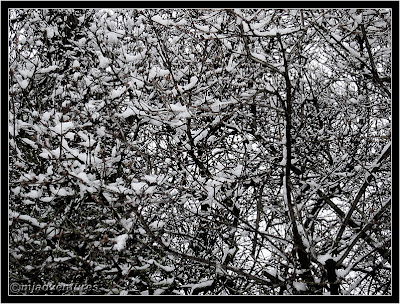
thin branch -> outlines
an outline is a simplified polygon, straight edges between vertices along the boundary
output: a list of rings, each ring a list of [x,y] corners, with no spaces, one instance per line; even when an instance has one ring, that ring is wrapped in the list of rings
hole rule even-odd
[[[375,63],[374,62],[370,44],[365,30],[364,24],[362,24],[360,25],[362,32],[364,41],[365,41],[366,46],[369,58],[370,64],[371,64],[372,72],[374,79],[382,88],[389,97],[391,95],[389,91],[384,85],[378,74]]]
[[[338,266],[341,265],[350,252],[352,250],[359,239],[364,234],[378,221],[380,217],[384,212],[391,204],[391,199],[389,199],[385,204],[362,229],[353,239],[350,245],[348,245],[346,251],[342,254],[341,258],[337,261],[336,265]]]
[[[148,225],[139,212],[137,208],[134,208],[134,212],[148,235],[150,237],[162,247],[166,251],[178,257],[190,260],[199,262],[210,267],[221,268],[224,270],[229,270],[234,272],[249,279],[253,280],[264,285],[270,285],[268,286],[278,287],[286,283],[277,277],[265,272],[263,274],[269,279],[266,280],[246,272],[243,270],[229,265],[225,265],[202,258],[196,256],[192,256],[184,253],[178,252],[163,243],[159,236],[154,234],[151,230]]]
[[[387,144],[384,148],[379,158],[373,163],[374,165],[370,173],[363,184],[358,192],[358,193],[349,210],[347,213],[336,238],[333,247],[335,248],[338,244],[341,239],[345,229],[348,225],[350,219],[353,213],[357,206],[359,201],[365,192],[370,183],[373,178],[373,173],[377,172],[379,168],[378,164],[382,163],[385,159],[389,157],[391,153],[391,144]]]

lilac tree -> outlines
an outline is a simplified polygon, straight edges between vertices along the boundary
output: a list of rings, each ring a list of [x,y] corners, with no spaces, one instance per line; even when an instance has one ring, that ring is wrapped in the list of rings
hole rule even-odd
[[[285,9],[177,9],[33,10],[9,10],[9,203],[10,281],[22,284],[89,284],[90,290],[73,290],[74,294],[310,294],[391,294],[391,10]],[[59,294],[58,290],[40,290],[39,293]]]

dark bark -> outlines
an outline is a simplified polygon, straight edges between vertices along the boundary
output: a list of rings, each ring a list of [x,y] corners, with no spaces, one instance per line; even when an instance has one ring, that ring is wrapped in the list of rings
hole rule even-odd
[[[339,295],[339,285],[337,282],[336,267],[336,263],[333,259],[329,259],[325,262],[325,266],[327,274],[328,281],[330,285],[330,291],[331,295]]]

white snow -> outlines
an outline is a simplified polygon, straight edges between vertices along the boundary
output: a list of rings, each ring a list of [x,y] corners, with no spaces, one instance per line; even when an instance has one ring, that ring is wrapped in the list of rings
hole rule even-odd
[[[242,173],[243,167],[241,164],[239,164],[230,172],[234,175],[238,177],[240,177]]]
[[[244,33],[246,33],[250,31],[250,29],[247,22],[243,21],[242,20],[242,24]]]
[[[144,235],[148,234],[147,233],[144,229],[140,227],[138,230],[139,234]]]
[[[270,22],[270,19],[266,20],[264,20],[258,23],[254,23],[249,26],[254,30],[256,30],[260,29],[266,25]]]
[[[214,33],[218,31],[216,28],[212,27],[211,27],[208,25],[200,26],[202,25],[194,24],[195,27],[201,31],[208,33]],[[217,25],[216,25],[217,27],[219,26]]]
[[[50,157],[50,158],[59,159],[59,158],[61,154],[61,149],[59,148],[57,148],[53,150],[48,151],[50,152],[45,151],[43,153],[39,154],[41,156],[46,159]],[[47,157],[45,156],[46,152],[47,152],[48,156]]]
[[[101,68],[105,68],[110,64],[110,60],[101,55],[99,55],[99,67]]]
[[[210,286],[213,284],[214,280],[206,280],[208,281],[201,282],[197,284],[193,284],[192,286],[191,295],[195,289]]]
[[[187,23],[187,22],[185,18],[182,18],[181,20],[175,23],[175,25],[179,25],[177,26],[182,25],[188,24]]]
[[[26,70],[18,69],[18,71],[23,78],[31,78],[33,76],[34,72],[33,68],[32,70]]]
[[[222,262],[224,262],[225,261],[227,256],[229,255],[227,254],[232,254],[234,253],[236,249],[234,248],[228,249],[230,248],[225,248],[223,253]]]
[[[135,55],[125,54],[126,60],[128,62],[133,62],[135,63],[142,58],[141,54],[137,55]]]
[[[47,121],[51,118],[52,114],[51,112],[44,112],[42,115],[42,119],[46,121]]]
[[[79,68],[80,67],[80,63],[76,60],[74,60],[72,67],[75,68]]]
[[[230,60],[229,60],[227,68],[226,66],[226,71],[229,72],[233,71],[236,67],[238,65],[235,61],[234,63],[233,56],[231,56]]]
[[[71,140],[73,140],[75,138],[75,134],[72,132],[68,132],[68,133],[64,135],[64,138]]]
[[[160,15],[156,15],[151,18],[151,20],[152,20],[156,22],[165,26],[169,26],[170,25],[174,23],[170,20],[164,20]]]
[[[282,195],[284,199],[285,205],[286,206],[288,206],[288,202],[287,191],[285,184],[286,186],[286,176],[283,176],[283,184],[284,186],[282,188]]]
[[[49,159],[50,155],[49,152],[43,149],[42,150],[43,152],[39,154],[39,156],[45,159]]]
[[[178,88],[181,92],[186,91],[191,89],[195,86],[198,81],[198,77],[194,76],[190,78],[190,80],[189,84],[188,84],[184,86],[178,86]]]
[[[108,267],[107,266],[106,264],[98,264],[94,269],[94,271],[99,271],[104,269]]]
[[[56,194],[60,196],[68,196],[74,194],[70,191],[67,191],[66,188],[60,188],[57,192]]]
[[[54,262],[63,262],[67,261],[71,259],[71,257],[55,257],[54,260]]]
[[[170,71],[168,70],[160,69],[158,72],[158,76],[162,76],[160,77],[166,76],[170,74]]]
[[[125,88],[121,88],[123,89],[113,89],[111,93],[111,99],[114,99],[119,97],[125,92]]]
[[[136,86],[138,88],[143,88],[144,86],[144,82],[138,79],[132,79],[130,86],[132,87],[132,85]]]
[[[353,14],[355,15],[352,16],[355,22],[359,24],[362,23],[362,14],[358,15]]]
[[[202,130],[199,134],[197,134],[194,139],[194,144],[197,145],[199,141],[203,140],[207,135],[208,133],[208,129],[206,129]]]
[[[76,71],[73,75],[73,80],[77,81],[80,77],[81,75],[81,73],[77,72]]]
[[[23,80],[19,82],[20,85],[22,89],[25,89],[28,85],[29,84],[28,80]]]
[[[271,275],[272,276],[276,277],[277,275],[277,269],[266,269],[268,270],[263,270],[265,271]]]
[[[25,198],[26,197],[33,199],[39,198],[41,196],[41,192],[40,192],[36,190],[31,190],[29,193],[25,194]]]
[[[293,282],[293,285],[296,290],[301,291],[306,291],[307,289],[307,285],[305,283],[299,282]]]
[[[266,59],[266,57],[264,55],[256,53],[252,52],[254,53],[251,53],[252,56],[260,60],[265,61]]]
[[[317,259],[321,264],[325,264],[326,261],[330,259],[334,259],[331,254],[327,253],[329,254],[321,255],[320,254],[317,258]]]
[[[83,47],[85,44],[87,40],[86,38],[82,38],[80,39],[76,42],[77,47],[78,46],[79,47]]]
[[[215,112],[219,112],[226,106],[232,104],[236,104],[237,102],[238,101],[231,99],[233,100],[227,101],[216,101],[212,104],[210,106],[212,111]]]
[[[153,229],[158,229],[162,228],[165,224],[165,222],[161,220],[160,221],[156,221],[150,224],[149,227]]]
[[[354,266],[355,265],[351,264],[345,269],[337,269],[335,270],[337,277],[341,278],[345,278],[350,272]]]
[[[67,132],[68,131],[74,128],[74,126],[73,122],[69,121],[71,122],[61,122],[54,127],[49,127],[49,129],[50,129],[56,133],[60,135]]]
[[[18,186],[14,188],[11,188],[11,191],[16,195],[18,195],[20,193],[21,189],[22,188]]]
[[[112,32],[111,32],[107,34],[107,42],[111,44],[115,44],[118,43],[118,37],[116,33]]]
[[[123,113],[119,114],[116,114],[119,116],[125,118],[130,117],[136,114],[138,114],[131,108],[127,108]]]
[[[22,138],[22,142],[23,141],[32,147],[32,148],[37,149],[38,149],[38,147],[35,142],[34,142],[31,140],[27,138]]]
[[[76,176],[85,182],[85,183],[90,184],[90,181],[88,175],[87,177],[87,173],[83,172],[81,172],[76,175]]]
[[[58,67],[57,65],[53,65],[46,68],[42,68],[40,71],[39,69],[39,73],[48,73],[56,70]]]
[[[151,80],[155,78],[156,77],[162,77],[166,76],[171,73],[170,72],[169,70],[161,69],[160,67],[154,66],[156,67],[152,67],[149,72],[149,80]]]
[[[179,102],[175,104],[170,104],[170,107],[172,111],[177,112],[187,112],[187,110],[186,106],[184,106]]]
[[[155,261],[154,262],[157,266],[161,268],[165,271],[167,272],[171,272],[175,270],[175,267],[173,266],[165,266],[160,264]]]
[[[311,187],[315,189],[315,188],[319,188],[319,186],[315,181],[311,180],[307,182]]]
[[[46,227],[46,223],[39,223],[38,220],[28,215],[22,215],[17,212],[10,212],[9,217],[16,218],[26,221],[30,223],[34,226],[41,228],[42,228]]]
[[[126,242],[129,236],[127,235],[129,234],[123,234],[121,235],[116,237],[114,240],[116,243],[113,248],[114,249],[120,251],[126,248]]]
[[[47,29],[46,27],[46,32],[47,38],[51,39],[53,38],[55,33],[53,28],[49,27]]]
[[[140,194],[143,190],[144,186],[148,185],[144,182],[132,182],[131,185],[132,189],[137,193],[135,194]]]
[[[145,193],[150,195],[153,194],[157,187],[158,186],[151,186],[149,187],[148,187],[146,191],[145,192]]]
[[[96,142],[95,140],[91,139],[88,138],[87,140],[79,143],[81,145],[85,147],[92,147]]]
[[[50,202],[55,199],[54,198],[54,197],[42,197],[39,199],[43,202]]]
[[[122,218],[120,221],[121,225],[123,226],[125,230],[130,231],[130,230],[132,227],[134,223],[132,218],[126,219]]]
[[[158,178],[158,176],[156,175],[145,175],[143,179],[149,182],[150,183],[156,183]]]
[[[351,55],[357,58],[360,58],[361,57],[360,53],[353,49],[350,45],[345,42],[342,43],[344,47],[348,50]]]

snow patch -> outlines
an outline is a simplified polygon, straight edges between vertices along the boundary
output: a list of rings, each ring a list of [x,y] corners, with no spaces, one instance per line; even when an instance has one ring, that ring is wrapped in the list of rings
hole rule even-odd
[[[104,68],[108,67],[109,63],[110,65],[110,60],[107,58],[101,55],[99,55],[99,66],[100,68]]]
[[[144,182],[132,182],[131,185],[132,189],[134,190],[136,194],[140,194],[143,190],[144,186],[148,185]]]
[[[56,70],[58,67],[57,65],[53,65],[46,68],[42,68],[40,71],[39,69],[39,73],[48,73]]]
[[[293,282],[293,287],[298,291],[306,291],[307,289],[307,285],[305,283],[299,282]]]
[[[329,254],[319,255],[317,258],[317,259],[321,264],[325,264],[326,261],[330,259],[335,259],[330,255],[332,254],[327,253]]]
[[[74,128],[74,126],[73,122],[69,121],[71,122],[61,122],[54,127],[49,127],[49,129],[50,129],[56,133],[60,135],[67,132],[68,131]]]
[[[179,113],[178,117],[190,117],[190,113],[188,111],[187,107],[179,102],[175,104],[170,104],[170,107],[173,112],[175,112]]]
[[[156,221],[150,224],[149,227],[153,229],[158,229],[162,228],[165,224],[165,222],[160,220],[161,221]]]
[[[125,92],[125,88],[121,88],[123,89],[113,89],[111,93],[111,99],[115,99],[119,97]]]
[[[188,84],[184,86],[178,86],[178,89],[182,92],[192,89],[194,86],[195,88],[196,83],[198,82],[198,78],[195,76],[194,76],[190,78],[190,80],[189,84]]]
[[[31,140],[27,138],[22,138],[22,142],[23,141],[27,144],[31,146],[32,148],[37,149],[38,149],[38,147],[35,142],[34,142]]]
[[[111,44],[115,44],[118,43],[118,35],[116,33],[112,32],[111,32],[107,34],[107,42]]]
[[[28,80],[23,80],[19,82],[20,85],[22,89],[25,89],[28,85],[29,84]]]
[[[156,15],[152,17],[151,20],[156,22],[165,26],[168,26],[174,23],[170,20],[164,20],[160,15]]]
[[[38,220],[28,215],[22,215],[17,212],[10,212],[9,217],[21,219],[20,220],[26,221],[30,223],[34,226],[37,227],[42,228],[46,227],[47,224],[46,223],[42,223],[38,222]]]
[[[182,286],[183,287],[192,287],[191,291],[191,295],[195,289],[210,286],[213,284],[214,280],[209,280],[195,284],[191,284]]]
[[[72,67],[75,68],[79,68],[80,67],[80,63],[76,60],[74,60]]]
[[[132,227],[134,223],[132,218],[126,219],[122,218],[120,222],[122,226],[123,226],[125,230],[130,231],[130,230]]]
[[[113,248],[115,250],[121,251],[121,250],[125,249],[126,245],[126,242],[128,238],[128,234],[122,234],[124,235],[117,236],[114,240],[116,243]]]

